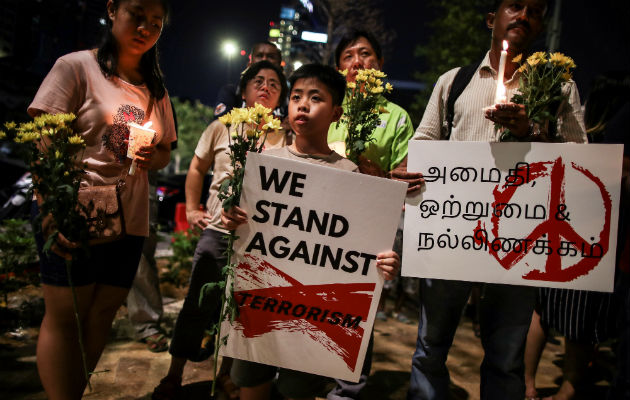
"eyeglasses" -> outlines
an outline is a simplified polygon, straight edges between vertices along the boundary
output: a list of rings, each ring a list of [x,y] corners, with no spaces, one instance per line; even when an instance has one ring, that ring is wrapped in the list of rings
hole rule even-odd
[[[266,79],[262,77],[258,76],[259,77],[255,77],[252,81],[254,85],[257,90],[262,88],[264,84],[266,84],[270,91],[277,92],[281,91],[281,86],[279,81],[272,79]]]

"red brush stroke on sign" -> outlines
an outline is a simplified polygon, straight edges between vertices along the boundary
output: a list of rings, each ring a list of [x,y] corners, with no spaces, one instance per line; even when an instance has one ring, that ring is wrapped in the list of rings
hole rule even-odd
[[[523,279],[559,282],[567,282],[587,274],[597,266],[604,255],[608,252],[609,246],[612,203],[610,194],[601,180],[595,176],[588,170],[572,162],[572,168],[581,173],[598,187],[601,195],[605,212],[604,223],[599,236],[599,244],[603,250],[600,258],[583,258],[575,264],[562,270],[562,259],[556,250],[560,247],[562,239],[573,242],[573,246],[577,251],[590,244],[578,234],[566,220],[558,220],[553,217],[561,204],[566,204],[565,195],[565,165],[561,157],[554,161],[530,163],[530,181],[542,177],[549,176],[551,183],[548,201],[548,218],[534,229],[525,239],[530,240],[526,251],[507,253],[502,259],[492,247],[489,238],[483,234],[485,226],[479,221],[473,235],[488,244],[488,251],[507,271],[515,265],[535,246],[535,242],[546,235],[550,247],[554,250],[547,257],[544,271],[533,270],[524,275]],[[520,186],[509,186],[505,183],[500,190],[498,184],[493,191],[495,201],[493,207],[497,204],[508,203]],[[500,218],[494,213],[491,219],[492,225],[492,234],[498,238]]]
[[[330,323],[331,314],[336,311],[342,313],[341,320],[346,314],[350,314],[355,318],[359,317],[366,322],[375,288],[375,283],[360,283],[304,285],[298,281],[269,263],[247,254],[245,258],[249,261],[240,263],[237,268],[237,277],[234,290],[236,301],[239,306],[239,315],[236,321],[235,329],[242,331],[244,336],[248,338],[257,337],[273,331],[300,332],[320,344],[330,352],[336,354],[343,359],[351,371],[355,370],[364,332],[361,326],[353,327]],[[255,308],[249,307],[249,302],[255,296],[289,302],[293,305],[304,305],[309,309],[316,308],[323,311],[316,317],[304,315],[297,317],[291,313],[281,313],[264,310],[262,304]],[[245,293],[250,295],[242,306],[241,304]],[[324,310],[330,310],[324,319]]]

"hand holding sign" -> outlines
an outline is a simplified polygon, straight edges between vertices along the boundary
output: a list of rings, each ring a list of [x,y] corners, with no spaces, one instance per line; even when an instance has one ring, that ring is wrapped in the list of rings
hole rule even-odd
[[[234,247],[238,259],[234,284],[235,300],[240,314],[233,325],[224,324],[222,328],[229,332],[223,355],[346,380],[358,380],[372,327],[383,281],[397,275],[400,264],[398,255],[390,251],[395,233],[406,188],[403,184],[389,180],[276,157],[250,153],[247,160],[240,209],[234,208],[222,213],[224,225],[233,228],[247,218],[248,223],[239,225],[235,232],[239,238]]]
[[[425,170],[426,189],[418,196],[407,199],[404,234],[405,276],[604,291],[612,291],[615,261],[616,239],[614,235],[616,231],[622,146],[612,145],[411,141],[409,148],[411,170]],[[447,153],[453,155],[447,159],[442,156]]]

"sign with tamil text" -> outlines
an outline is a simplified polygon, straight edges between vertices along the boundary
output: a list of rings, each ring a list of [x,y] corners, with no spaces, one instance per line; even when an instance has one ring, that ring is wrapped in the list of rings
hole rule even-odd
[[[407,186],[402,183],[318,165],[250,152],[247,159],[241,206],[248,214],[249,223],[239,227],[236,233],[239,237],[234,248],[238,258],[234,291],[239,314],[234,324],[224,323],[221,330],[229,334],[227,343],[220,353],[232,357],[347,380],[358,381],[366,352],[382,287],[382,277],[376,267],[376,255],[392,248]]]
[[[423,172],[426,184],[420,192],[406,199],[402,271],[405,276],[604,291],[609,292],[613,289],[616,241],[623,146],[619,145],[554,144],[544,143],[497,143],[411,140],[409,147],[408,171]]]

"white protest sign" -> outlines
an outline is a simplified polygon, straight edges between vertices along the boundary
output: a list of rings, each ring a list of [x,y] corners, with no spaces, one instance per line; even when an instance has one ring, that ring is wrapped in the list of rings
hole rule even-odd
[[[409,146],[408,171],[423,172],[426,184],[420,193],[406,199],[402,273],[406,276],[604,291],[612,291],[613,283],[623,147],[618,145],[553,144],[542,143],[497,143],[411,140]]]
[[[234,292],[240,315],[233,325],[224,322],[221,330],[229,334],[227,343],[221,350],[222,355],[341,379],[358,381],[366,352],[383,283],[376,265],[376,254],[391,250],[406,191],[406,184],[318,165],[250,152],[246,164],[241,206],[248,214],[248,224],[242,225],[235,231],[239,238],[234,247],[238,262]]]

